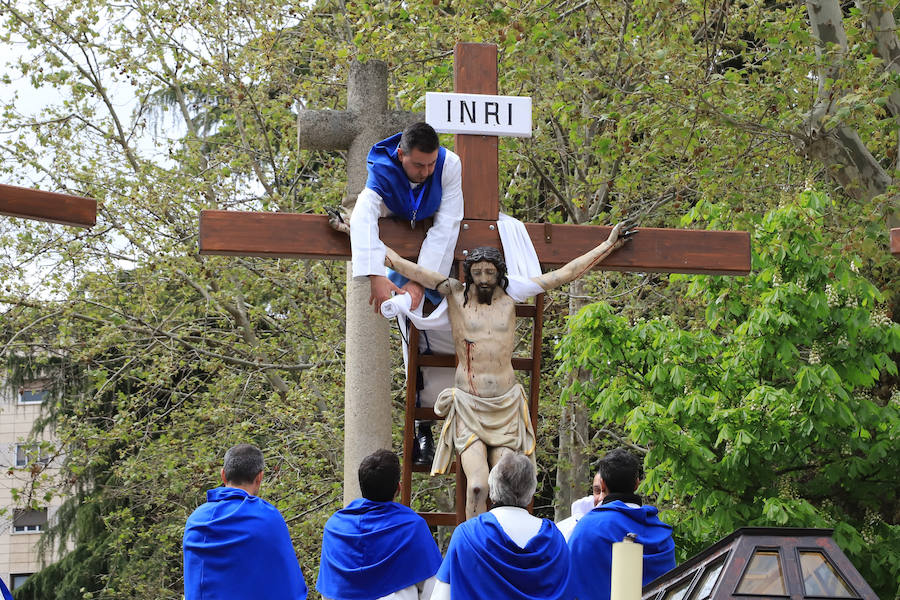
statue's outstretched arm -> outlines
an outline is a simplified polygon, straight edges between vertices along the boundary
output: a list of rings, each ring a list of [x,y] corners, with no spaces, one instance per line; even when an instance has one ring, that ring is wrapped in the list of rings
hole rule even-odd
[[[456,280],[421,266],[398,255],[392,248],[385,246],[386,250],[385,265],[411,280],[417,282],[428,289],[435,289],[443,295],[449,295],[452,287],[452,282],[456,282]]]
[[[429,289],[435,289],[443,295],[448,295],[451,290],[451,283],[456,281],[429,269],[423,267],[398,255],[393,249],[385,245],[386,252],[385,257],[385,266],[418,283]],[[336,209],[326,209],[329,216],[329,223],[332,228],[349,235],[350,231],[350,225]]]
[[[532,281],[536,282],[545,290],[556,288],[577,279],[601,262],[614,251],[624,245],[637,230],[626,227],[625,223],[618,223],[614,227],[605,241],[588,252],[574,259],[560,268],[537,277],[533,277]]]

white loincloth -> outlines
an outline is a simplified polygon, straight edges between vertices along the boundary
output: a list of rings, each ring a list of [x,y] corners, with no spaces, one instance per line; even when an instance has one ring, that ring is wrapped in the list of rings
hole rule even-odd
[[[529,456],[534,463],[535,436],[531,421],[527,396],[522,385],[517,383],[504,395],[497,397],[479,397],[453,387],[443,390],[437,399],[433,410],[445,419],[435,451],[431,475],[445,473],[450,464],[454,450],[459,455],[478,439],[488,447],[505,447]]]

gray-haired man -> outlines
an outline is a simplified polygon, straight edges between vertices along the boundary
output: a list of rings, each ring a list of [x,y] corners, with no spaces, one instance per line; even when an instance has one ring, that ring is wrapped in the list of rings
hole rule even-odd
[[[551,521],[534,517],[526,510],[533,497],[537,483],[534,465],[528,457],[518,453],[508,453],[503,456],[490,472],[488,479],[489,492],[493,505],[491,510],[459,525],[454,532],[445,558],[437,575],[437,581],[431,600],[450,600],[452,591],[453,600],[474,600],[484,598],[502,598],[506,600],[561,600],[569,598],[570,557],[563,536]]]

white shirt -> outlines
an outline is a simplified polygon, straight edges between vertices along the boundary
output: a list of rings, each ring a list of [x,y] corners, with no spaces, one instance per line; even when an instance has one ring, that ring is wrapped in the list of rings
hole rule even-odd
[[[444,274],[449,274],[464,208],[461,181],[461,162],[459,156],[448,149],[445,156],[441,178],[442,196],[440,204],[433,216],[434,222],[428,230],[416,263],[426,268]],[[350,218],[352,258],[352,272],[354,277],[385,274],[385,247],[379,236],[378,219],[392,214],[380,196],[373,190],[366,188],[359,194]],[[421,184],[410,184],[411,190]]]
[[[561,531],[567,543],[579,519],[595,507],[593,494],[574,501],[571,508],[571,516],[557,523],[557,528]]]
[[[385,596],[379,598],[376,600],[429,600],[432,596],[432,590],[437,579],[433,576],[426,580],[415,585],[409,586]],[[323,597],[323,600],[330,600],[328,599]]]
[[[527,544],[539,531],[542,525],[542,519],[533,516],[525,509],[505,506],[494,508],[489,511],[497,520],[504,532],[515,544],[524,549]],[[437,580],[430,600],[451,600],[450,583]]]

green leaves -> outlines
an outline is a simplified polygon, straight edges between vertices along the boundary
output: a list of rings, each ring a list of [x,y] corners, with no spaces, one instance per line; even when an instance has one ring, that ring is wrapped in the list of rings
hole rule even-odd
[[[668,517],[676,522],[676,535],[689,552],[740,525],[831,526],[842,523],[859,523],[854,507],[864,503],[883,519],[890,519],[892,501],[884,493],[900,484],[897,429],[900,425],[897,405],[881,382],[898,370],[892,356],[900,326],[883,317],[880,293],[857,271],[856,258],[829,249],[821,224],[830,203],[825,195],[807,192],[762,216],[753,230],[754,271],[746,278],[692,278],[690,293],[705,301],[707,321],[685,329],[665,317],[629,323],[604,303],[589,306],[570,321],[572,331],[557,348],[564,370],[587,369],[591,378],[580,386],[585,397],[595,397],[595,417],[621,425],[633,441],[650,447],[644,491],[673,503]],[[893,557],[900,548],[900,538],[895,530],[883,529],[878,538]],[[861,551],[847,532],[853,550],[844,549],[859,560]],[[874,570],[857,560],[859,567],[874,575]]]

